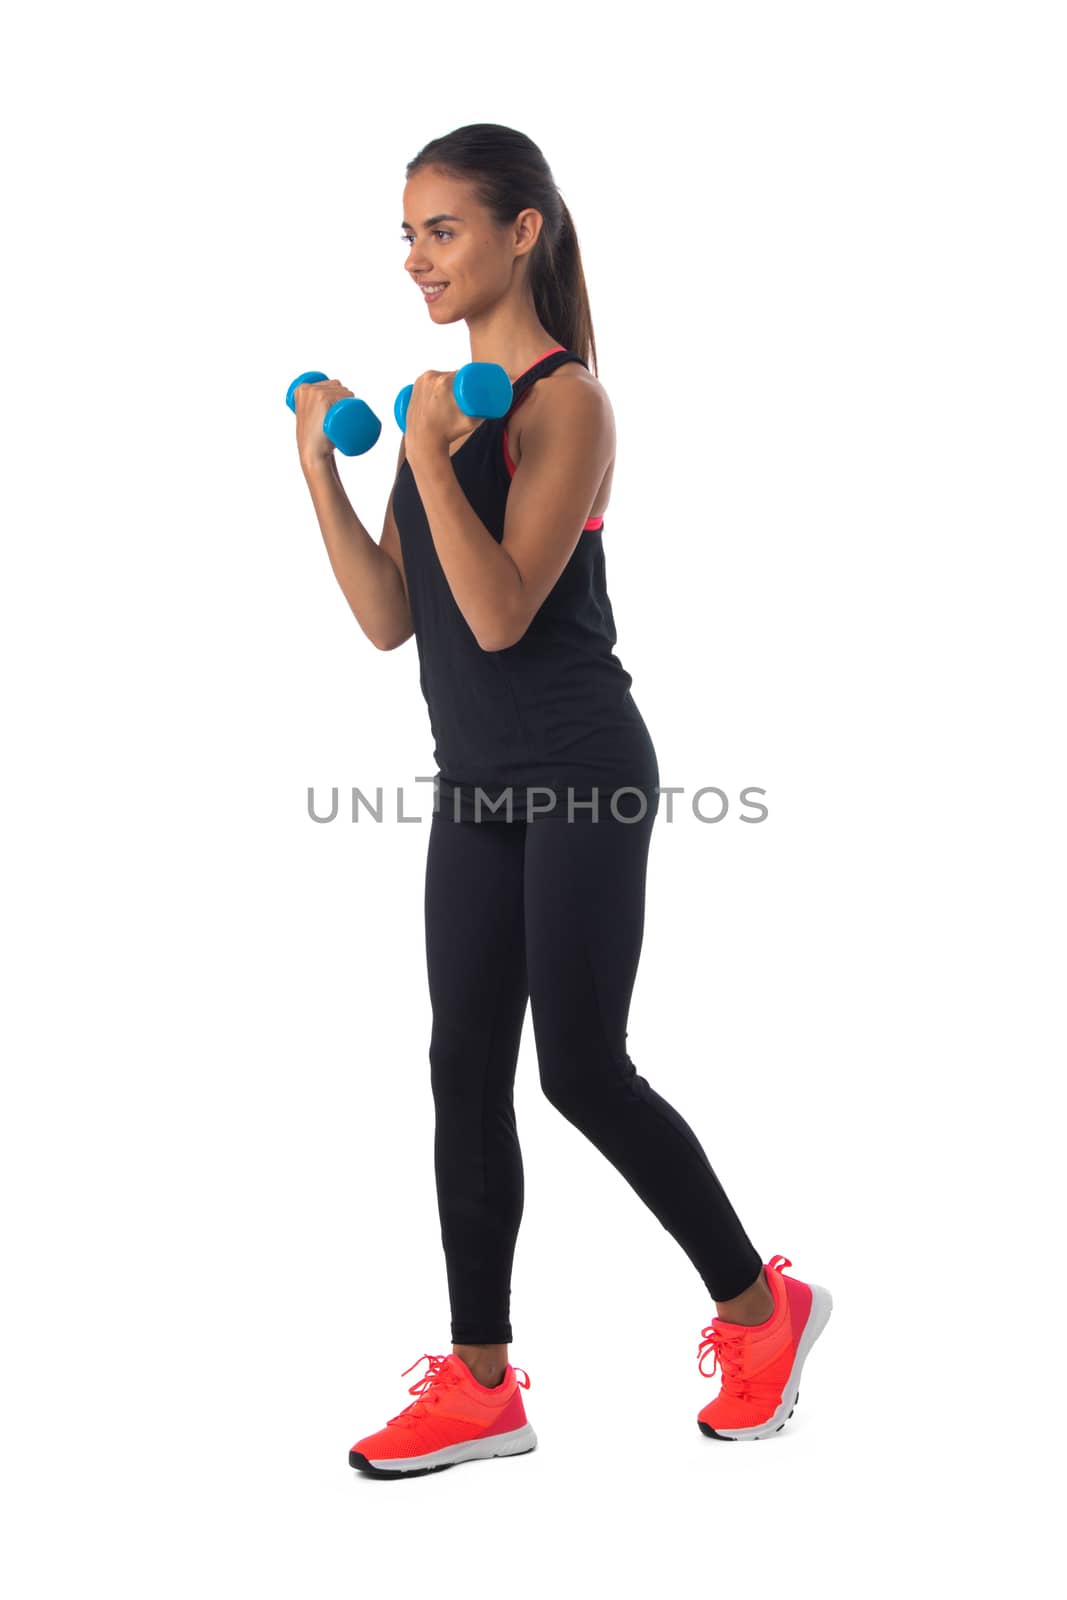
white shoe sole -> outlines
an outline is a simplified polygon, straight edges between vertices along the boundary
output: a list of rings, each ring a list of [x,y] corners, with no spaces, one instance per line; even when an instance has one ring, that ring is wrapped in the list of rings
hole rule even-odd
[[[349,1464],[355,1468],[373,1475],[394,1477],[416,1475],[472,1460],[521,1454],[533,1450],[538,1442],[532,1425],[528,1424],[506,1433],[461,1442],[419,1455],[403,1458],[367,1458],[357,1451],[350,1451]]]
[[[701,1431],[712,1437],[734,1440],[749,1440],[769,1437],[781,1430],[793,1411],[799,1392],[800,1375],[804,1362],[814,1343],[824,1329],[832,1311],[833,1301],[829,1290],[815,1283],[808,1283],[812,1293],[812,1305],[805,1328],[797,1347],[792,1368],[784,1388],[781,1402],[769,1420],[755,1427],[744,1429],[711,1429],[708,1423],[700,1423]]]

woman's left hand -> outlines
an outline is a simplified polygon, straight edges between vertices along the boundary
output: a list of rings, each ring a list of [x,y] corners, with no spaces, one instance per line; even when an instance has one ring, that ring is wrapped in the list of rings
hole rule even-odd
[[[409,461],[430,459],[435,455],[448,457],[450,443],[470,430],[471,419],[460,411],[453,394],[454,371],[442,372],[430,370],[419,375],[414,382],[408,403],[405,421],[405,453]]]

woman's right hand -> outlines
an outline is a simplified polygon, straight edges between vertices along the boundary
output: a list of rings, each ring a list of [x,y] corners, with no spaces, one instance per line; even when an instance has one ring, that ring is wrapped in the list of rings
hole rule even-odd
[[[335,448],[332,442],[323,431],[323,421],[329,408],[340,399],[354,398],[353,392],[338,381],[333,379],[301,383],[293,392],[296,420],[296,435],[298,452],[303,466],[313,466],[329,459]]]

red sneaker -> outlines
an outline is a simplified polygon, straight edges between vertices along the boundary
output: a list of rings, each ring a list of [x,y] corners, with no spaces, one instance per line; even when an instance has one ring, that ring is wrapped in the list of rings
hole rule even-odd
[[[454,1354],[421,1356],[430,1366],[409,1392],[419,1397],[374,1433],[358,1440],[349,1453],[349,1464],[356,1469],[375,1476],[394,1477],[418,1475],[469,1460],[529,1452],[537,1445],[536,1436],[526,1417],[517,1372],[522,1371],[522,1388],[530,1388],[529,1374],[508,1364],[502,1383],[491,1389],[480,1384],[460,1357]]]
[[[784,1276],[781,1268],[793,1265],[786,1257],[777,1254],[765,1266],[765,1276],[774,1296],[775,1310],[765,1323],[751,1326],[729,1323],[717,1317],[703,1331],[697,1359],[703,1376],[712,1377],[717,1364],[722,1373],[720,1393],[698,1413],[698,1425],[706,1436],[735,1440],[766,1438],[781,1430],[799,1398],[799,1376],[806,1356],[830,1317],[833,1301],[828,1289]],[[716,1357],[710,1372],[705,1372],[701,1361],[710,1348]]]

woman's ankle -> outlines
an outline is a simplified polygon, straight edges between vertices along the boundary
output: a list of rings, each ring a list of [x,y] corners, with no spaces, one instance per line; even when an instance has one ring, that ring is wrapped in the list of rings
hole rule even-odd
[[[730,1323],[751,1326],[761,1325],[770,1319],[775,1309],[774,1296],[766,1277],[765,1270],[761,1267],[759,1275],[752,1285],[740,1295],[728,1301],[716,1302],[716,1314],[722,1320]]]
[[[497,1387],[503,1379],[508,1365],[508,1346],[504,1344],[487,1345],[477,1344],[453,1344],[453,1352],[467,1367],[477,1381],[485,1387]]]

